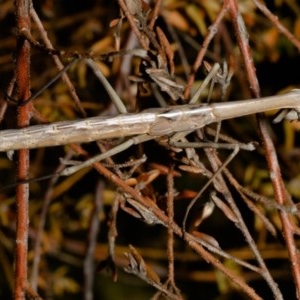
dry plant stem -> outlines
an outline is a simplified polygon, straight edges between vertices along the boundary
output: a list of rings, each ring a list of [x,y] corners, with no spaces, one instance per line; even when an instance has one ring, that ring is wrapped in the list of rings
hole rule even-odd
[[[172,165],[169,169],[169,171],[167,177],[167,191],[168,189],[167,198],[167,211],[169,220],[168,223],[168,239],[167,244],[168,266],[168,276],[167,283],[172,290],[173,292],[173,289],[176,294],[180,295],[180,292],[176,286],[175,282],[174,271],[174,235],[173,231],[172,224],[174,221],[174,170],[174,166]]]
[[[54,176],[51,180],[48,187],[47,191],[46,191],[42,208],[40,215],[40,220],[37,231],[35,235],[33,261],[31,269],[30,283],[32,288],[35,290],[37,289],[38,280],[39,272],[39,265],[41,258],[42,253],[41,252],[41,244],[48,211],[49,206],[52,200],[53,190],[55,185],[58,180],[59,176]],[[55,173],[59,173],[64,169],[65,165],[61,163],[57,168]],[[73,152],[69,151],[64,159],[67,160],[71,159]]]
[[[228,7],[225,1],[222,7],[222,8],[213,24],[209,27],[208,33],[203,42],[202,46],[192,67],[191,73],[187,83],[187,85],[184,92],[184,99],[187,100],[190,98],[190,94],[191,88],[195,80],[197,70],[198,70],[202,63],[204,57],[207,51],[209,45],[213,38],[216,34],[220,25],[221,22],[227,12]]]
[[[196,252],[205,260],[209,263],[210,263],[215,267],[222,272],[234,283],[241,288],[241,290],[250,298],[248,299],[262,300],[262,298],[258,295],[256,293],[252,288],[243,281],[243,279],[238,276],[230,270],[225,267],[221,262],[221,261],[214,256],[208,252],[200,245],[196,242],[195,242],[193,238],[189,239],[189,234],[186,235],[188,245]]]
[[[104,188],[104,184],[101,180],[97,185],[94,203],[94,207],[93,211],[91,215],[86,251],[83,265],[84,279],[84,300],[92,300],[93,298],[94,272],[95,274],[94,265],[95,267],[94,258],[94,254],[97,242],[97,238],[100,227],[100,222],[99,215],[102,209],[102,196]]]
[[[172,224],[174,220],[174,183],[173,172],[174,166],[170,167],[169,172],[167,176],[167,191],[168,189],[167,198],[167,203],[168,225],[168,240],[167,244],[168,266],[168,279],[173,286],[174,282],[174,248],[173,250],[174,244],[174,239],[172,227]]]
[[[193,235],[189,236],[193,238],[192,239],[211,252],[227,260],[231,260],[235,262],[237,264],[257,273],[259,277],[261,269],[260,268],[241,259],[236,255],[237,256],[234,256],[223,250],[204,240],[201,240]],[[251,259],[253,259],[253,256],[251,251]]]
[[[172,226],[174,221],[174,167],[173,165],[168,169],[167,180],[167,206],[168,222],[167,229],[168,233],[167,246],[168,270],[168,274],[166,282],[164,283],[164,287],[170,291],[175,293],[181,300],[180,292],[175,283],[174,268],[174,235]],[[153,300],[158,299],[161,294],[161,291],[159,291],[150,299]]]
[[[153,15],[152,13],[151,19],[149,23],[149,29],[153,30],[155,22],[159,14],[159,12],[161,8],[162,4],[162,0],[156,0],[155,2],[155,6],[153,10]]]
[[[109,215],[108,228],[108,249],[109,247],[107,261],[110,265],[108,266],[111,268],[113,281],[116,282],[118,277],[118,274],[116,269],[115,256],[115,247],[116,239],[118,235],[117,224],[117,215],[119,208],[122,204],[123,200],[123,195],[119,194],[121,193],[116,193]],[[116,166],[116,165],[110,156],[105,160],[110,164]],[[117,173],[122,179],[123,175],[119,168],[117,166]],[[104,150],[104,146],[99,146],[102,153]]]
[[[260,218],[262,222],[268,231],[275,237],[277,237],[276,229],[274,225],[269,221],[264,212],[260,211],[260,209],[250,200],[243,194],[241,194],[241,196],[246,204],[250,210],[252,210],[255,215],[259,218]]]
[[[286,199],[289,197],[284,185],[275,148],[273,143],[270,137],[268,127],[265,119],[259,117],[258,122],[265,149],[267,156],[266,156],[270,171],[272,183],[276,200],[279,205],[284,205],[288,203]],[[291,226],[292,220],[287,212],[283,210],[278,211],[280,217],[282,225],[282,231],[286,244],[289,255],[290,264],[292,271],[295,284],[297,298],[300,299],[300,267],[299,254],[294,236],[293,226]]]
[[[249,83],[255,97],[259,98],[260,94],[260,90],[257,79],[246,30],[243,20],[238,10],[237,2],[233,0],[227,0],[229,6],[229,10],[241,53],[243,58]],[[258,124],[260,132],[266,153],[267,160],[270,171],[276,201],[281,205],[286,204],[287,191],[285,189],[280,170],[275,148],[270,136],[266,121],[261,114],[258,118]],[[287,213],[283,211],[279,211],[282,224],[283,234],[289,254],[290,261],[296,289],[296,294],[299,300],[300,294],[300,263],[296,245],[293,234],[294,234],[293,230],[291,229],[290,222],[292,222]],[[273,290],[275,299],[280,299],[278,292],[278,287],[274,286],[275,290]],[[271,281],[271,278],[267,279]]]
[[[221,190],[224,197],[237,218],[239,220],[236,224],[244,236],[248,244],[252,250],[259,265],[261,269],[261,274],[265,279],[268,283],[273,292],[276,299],[282,299],[281,293],[276,284],[271,276],[257,247],[246,225],[238,208],[235,203],[233,198],[223,178],[221,173],[218,178],[218,186],[222,186]],[[207,157],[211,164],[215,173],[217,171],[219,166],[221,163],[218,158],[214,149],[205,149]]]
[[[143,49],[147,50],[149,49],[147,41],[144,39],[138,28],[133,16],[130,11],[129,11],[125,2],[123,1],[125,0],[118,0],[119,5],[122,10],[124,14],[128,20],[132,29],[136,35],[139,41],[143,48]]]
[[[40,32],[42,38],[47,48],[51,49],[54,47],[48,37],[43,25],[38,15],[33,7],[31,7],[30,12],[32,18]],[[66,73],[62,74],[62,78],[64,81],[69,90],[71,95],[74,100],[77,107],[81,113],[83,117],[86,117],[86,113],[84,109],[81,104],[80,100],[73,85],[71,81]],[[59,70],[63,70],[64,66],[57,55],[52,55],[53,59],[58,69]]]
[[[171,140],[170,145],[171,145],[177,148],[209,148],[222,149],[226,149],[231,150],[229,149],[234,149],[237,147],[242,150],[246,150],[251,151],[255,149],[254,145],[252,143],[246,144],[239,143],[231,144],[226,143],[204,142],[172,142]]]
[[[183,223],[182,227],[184,232],[186,231],[186,224],[189,213],[191,209],[195,204],[196,202],[201,196],[204,192],[209,186],[212,183],[216,180],[221,173],[232,160],[237,154],[239,150],[238,146],[236,146],[234,150],[231,154],[221,166],[221,167],[216,170],[214,170],[215,172],[209,179],[197,194],[192,200],[189,204],[186,210],[186,212],[184,216]]]
[[[252,299],[261,299],[255,292],[255,291],[244,282],[242,278],[233,273],[231,270],[226,267],[217,259],[203,248],[202,246],[195,242],[193,237],[187,233],[184,238],[191,248],[195,250],[203,259],[210,263],[217,268],[222,272],[229,278],[247,294]],[[162,223],[167,227],[168,222],[168,218],[163,211],[156,207],[151,203],[147,199],[143,198],[139,191],[134,189],[126,184],[125,182],[113,173],[106,168],[100,163],[94,163],[94,168],[106,178],[111,181],[119,187],[126,193],[130,195],[137,201],[147,208],[151,210]],[[181,228],[175,223],[173,223],[172,228],[173,232],[179,237],[183,237],[183,233]],[[78,154],[85,156],[88,156],[87,152],[83,150],[80,146],[76,145],[72,145],[72,149]]]
[[[28,209],[29,188],[28,184],[17,185],[16,192],[16,240],[15,263],[15,284],[14,299],[18,300],[25,299],[27,280],[27,262],[28,240],[28,226],[29,222]],[[22,102],[30,97],[30,44],[24,39],[19,37],[17,41],[15,75],[16,73],[16,83],[18,91],[18,100]],[[30,4],[30,0],[16,0],[15,3],[16,18],[17,24],[17,31],[20,32],[24,29],[30,31],[30,15],[29,17]],[[18,152],[18,161],[17,180],[23,180],[28,178],[29,160],[29,149],[23,149]],[[20,106],[18,110],[17,119],[18,126],[20,129],[29,125],[31,104],[23,106]]]
[[[234,186],[241,196],[246,196],[248,200],[249,199],[258,203],[260,203],[266,207],[268,209],[284,210],[285,211],[291,214],[297,214],[298,212],[297,206],[292,203],[290,204],[281,205],[277,203],[274,199],[268,198],[258,194],[247,188],[240,185],[234,178],[227,168],[225,171],[226,176],[232,185]]]
[[[115,198],[112,205],[109,218],[109,226],[108,237],[109,251],[109,255],[112,261],[114,262],[115,256],[115,242],[118,235],[117,226],[117,215],[119,208],[120,204],[123,200],[121,195],[118,193],[115,197]],[[117,278],[117,274],[114,274],[113,278],[116,283]]]
[[[279,20],[277,16],[273,14],[272,13],[266,6],[264,2],[259,0],[253,0],[253,1],[259,10],[269,19],[284,36],[300,51],[300,41],[288,30],[282,24]]]
[[[237,181],[229,171],[227,168],[224,172],[224,173],[229,181],[234,187],[241,196],[247,205],[249,209],[251,209],[262,221],[265,225],[266,227],[273,236],[276,236],[276,230],[274,226],[263,213],[259,210],[257,206],[252,203],[254,202],[248,199],[251,199],[257,201],[263,202],[262,203],[262,204],[266,204],[266,207],[269,208],[268,201],[270,201],[270,199],[263,199],[267,201],[262,200],[263,197],[247,189],[240,185]]]

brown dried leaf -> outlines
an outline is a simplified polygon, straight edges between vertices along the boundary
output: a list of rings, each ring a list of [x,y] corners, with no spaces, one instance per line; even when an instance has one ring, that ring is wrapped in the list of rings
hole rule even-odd
[[[186,32],[190,31],[190,26],[185,18],[177,11],[166,11],[162,14],[164,14],[164,18],[167,19],[170,25],[175,27],[176,28],[181,31]]]
[[[125,183],[130,186],[135,186],[138,182],[139,181],[135,178],[130,178],[126,180],[125,179]]]
[[[199,167],[193,166],[184,165],[180,165],[179,168],[180,169],[186,172],[189,172],[197,174],[202,173],[202,171]]]
[[[164,175],[168,175],[170,173],[170,169],[167,166],[156,163],[151,163],[149,164],[151,168],[158,170],[160,173],[160,174]],[[172,171],[172,176],[175,177],[181,177],[181,174],[175,170]]]
[[[186,190],[181,191],[179,196],[176,197],[176,199],[180,199],[184,198],[187,199],[191,199],[195,197],[196,197],[197,193],[196,191],[191,191],[193,190],[184,189]]]
[[[211,198],[214,203],[225,215],[225,216],[233,222],[236,223],[238,223],[238,220],[234,213],[229,207],[229,206],[222,201],[217,197],[213,195]]]
[[[152,209],[145,206],[135,200],[129,198],[127,201],[130,205],[134,207],[138,213],[139,213],[138,218],[142,218],[144,222],[145,222],[150,225],[159,224],[163,224],[161,220],[157,218],[155,214],[153,213]],[[156,206],[153,202],[152,200],[149,200],[153,207]]]
[[[169,64],[170,75],[173,76],[175,70],[174,61],[174,52],[166,36],[162,30],[158,27],[156,29],[158,38],[161,45],[163,49]]]
[[[156,179],[160,174],[161,173],[157,170],[152,170],[146,173],[142,173],[141,175],[139,175],[137,179],[139,183],[143,183],[146,186]]]
[[[153,282],[157,284],[161,283],[160,282],[160,279],[156,272],[149,266],[147,265],[146,264],[142,257],[136,249],[131,245],[129,245],[130,252],[123,253],[125,254],[125,255],[129,260],[129,266],[123,269],[128,273],[132,273],[138,276],[144,280],[149,282]]]
[[[193,236],[206,242],[212,245],[217,248],[220,248],[218,241],[213,237],[204,233],[196,231],[193,231],[192,234]]]
[[[117,26],[120,20],[121,19],[114,19],[109,23],[109,27],[112,27],[110,28]]]

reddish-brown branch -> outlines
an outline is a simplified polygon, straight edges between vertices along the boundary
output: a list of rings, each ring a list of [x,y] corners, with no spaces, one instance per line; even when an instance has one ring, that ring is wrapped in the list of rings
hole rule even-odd
[[[174,184],[173,171],[174,167],[172,166],[171,165],[167,178],[167,186],[168,190],[167,203],[167,210],[169,219],[168,230],[168,241],[167,245],[168,261],[168,279],[170,283],[170,285],[175,286],[174,265],[174,239],[172,227],[172,224],[174,220]]]
[[[28,215],[28,184],[17,185],[16,196],[16,245],[15,278],[15,299],[25,299],[25,293],[27,281],[27,250],[28,246],[27,242],[28,236],[28,226],[29,222]],[[22,38],[18,38],[16,53],[16,65],[15,69],[16,77],[16,83],[18,91],[18,97],[19,101],[24,101],[30,97],[30,44]],[[17,27],[19,33],[23,30],[30,30],[30,16],[29,18],[30,1],[23,0],[16,0],[15,4]],[[17,174],[18,180],[22,180],[27,179],[29,164],[29,150],[24,149],[19,151],[18,156],[18,172]],[[31,104],[20,106],[18,110],[17,122],[19,127],[25,127],[29,125]]]
[[[244,62],[246,70],[246,74],[253,94],[256,98],[260,96],[260,90],[250,49],[249,42],[245,25],[238,9],[237,2],[234,0],[227,0],[228,5],[234,27],[236,33],[239,46]],[[266,157],[270,171],[275,197],[278,204],[283,205],[287,203],[287,192],[284,185],[275,148],[270,136],[266,120],[263,116],[258,116],[258,124],[266,155]],[[290,224],[291,221],[287,213],[283,211],[279,211],[282,224],[283,234],[286,242],[291,264],[291,267],[293,274],[296,287],[296,294],[300,296],[300,264],[299,257],[297,253],[297,249],[293,235],[294,233]]]
[[[259,85],[256,74],[253,60],[249,43],[248,34],[244,22],[240,13],[238,9],[237,2],[233,0],[229,1],[231,0],[223,2],[229,4],[229,10],[231,17],[231,21],[234,27],[235,33],[245,66],[247,79],[248,79],[250,89],[253,95],[258,98],[260,97],[260,90]]]
[[[47,34],[41,21],[38,15],[33,7],[31,7],[30,13],[32,18],[36,25],[47,48],[52,49],[53,49],[53,45],[49,39]],[[81,113],[83,117],[86,117],[86,113],[82,105],[74,87],[71,81],[66,73],[62,74],[62,78],[64,81],[69,90],[70,94],[75,102],[76,106]],[[63,69],[64,67],[60,59],[57,55],[53,55],[53,59],[59,71]]]
[[[148,45],[146,41],[143,37],[139,30],[135,21],[134,22],[134,18],[128,9],[124,1],[125,0],[119,0],[119,5],[127,19],[130,24],[131,27],[138,39],[142,47],[146,50],[150,49],[149,48]]]
[[[260,132],[262,137],[265,150],[267,155],[266,156],[268,164],[270,171],[272,183],[276,200],[278,204],[283,205],[288,204],[287,197],[290,197],[287,192],[284,185],[275,148],[273,143],[270,137],[267,125],[266,120],[262,118],[259,118],[258,121]],[[299,254],[296,243],[294,237],[294,229],[292,225],[291,227],[292,220],[288,214],[283,210],[278,211],[281,220],[283,237],[284,237],[289,255],[289,258],[295,284],[296,292],[298,299],[300,299],[300,265]]]
[[[286,28],[285,28],[279,20],[277,16],[273,14],[272,13],[266,6],[262,1],[258,0],[253,0],[259,10],[270,20],[285,37],[300,51],[300,41]]]
[[[206,262],[210,263],[219,270],[223,273],[234,283],[238,286],[252,299],[261,299],[250,286],[246,284],[242,278],[238,276],[231,270],[224,266],[220,261],[207,251],[199,244],[195,242],[191,235],[186,233],[184,236],[184,238],[188,245],[200,255]],[[141,195],[139,191],[129,186],[121,179],[116,175],[103,166],[101,163],[96,163],[93,165],[96,170],[119,187],[126,193],[130,195],[137,201],[153,212],[156,217],[166,226],[169,224],[169,219],[167,215],[161,210],[157,206],[153,205],[151,201],[146,199]],[[171,225],[174,233],[179,237],[183,237],[183,233],[181,228],[174,222]],[[78,154],[85,156],[87,156],[87,153],[81,147],[76,145],[72,145],[72,149]]]
[[[232,282],[236,284],[252,299],[261,299],[245,281],[245,277],[239,277],[222,263],[211,249],[188,233],[182,236],[182,230],[173,220],[173,192],[172,187],[174,178],[169,173],[168,182],[169,199],[168,204],[168,216],[148,198],[143,196],[142,192],[129,186],[118,173],[114,174],[100,164],[94,164],[95,168],[107,178],[148,209],[168,228],[169,233],[168,246],[169,272],[169,282],[175,286],[174,279],[174,264],[173,234],[183,238],[188,245],[206,261],[225,274]],[[216,49],[222,41],[226,44],[226,38],[221,32],[225,27],[222,20],[228,10],[230,13],[244,62],[248,81],[253,95],[259,96],[260,92],[244,23],[237,6],[237,1],[231,0],[225,0],[216,20],[210,28],[193,66],[185,94],[187,100],[197,71],[201,65],[208,48],[218,30],[218,36],[214,40]],[[28,190],[27,185],[23,184],[17,188],[17,235],[16,258],[16,278],[15,299],[25,299],[25,289],[33,297],[39,297],[35,294],[36,284],[30,287],[26,284],[27,280],[27,264]],[[262,117],[259,121],[259,125],[266,152],[267,159],[272,176],[271,176],[278,205],[284,206],[288,196],[284,187],[274,146],[270,138],[265,120]],[[17,63],[15,76],[19,94],[18,97],[21,101],[29,98],[29,67],[30,63],[29,54],[30,49],[26,41],[19,37],[16,58]],[[298,292],[300,284],[300,269],[293,235],[295,231],[291,219],[285,211],[280,211],[284,235],[293,267],[294,276]],[[147,38],[153,35],[144,33],[138,25],[138,15],[128,7],[128,1],[119,0],[120,5],[130,24],[145,49],[153,47],[159,50],[155,45],[156,39],[154,35],[155,42],[147,42]],[[25,30],[30,31],[28,0],[16,1],[18,21],[18,31]],[[19,163],[18,180],[26,179],[29,162],[28,151],[24,150],[19,153]],[[31,115],[35,113],[31,103],[26,106],[19,109],[18,122],[19,127],[27,126]],[[116,213],[118,206],[117,200],[113,208],[114,214],[114,220],[110,228],[110,254],[114,254],[115,250],[116,226]],[[162,0],[157,0],[153,15],[150,22],[146,21],[146,29],[152,31],[156,18],[159,14],[159,8]],[[48,48],[52,47],[34,10],[30,12],[36,23]],[[93,259],[91,255],[94,245],[94,240],[92,239],[86,261],[86,273],[90,272]],[[88,295],[91,287],[92,277],[87,279],[86,295]],[[38,248],[38,255],[35,259],[35,266],[37,271],[41,252]],[[72,146],[78,154],[87,155],[80,147]],[[261,267],[251,271],[262,273],[265,279],[265,268]],[[42,225],[45,221],[46,214],[42,215]],[[36,283],[39,275],[33,272]],[[233,45],[228,44],[227,50],[233,49]],[[97,225],[90,231],[95,234]],[[40,236],[36,241],[40,248]],[[135,46],[136,42],[132,37],[132,42]],[[254,242],[247,242],[251,247]],[[278,26],[279,22],[273,22],[281,30]],[[259,0],[259,5],[265,7]],[[221,58],[216,55],[216,59]],[[243,83],[247,83],[245,78]],[[217,157],[213,160],[217,162]],[[242,228],[242,232],[247,231]],[[49,201],[45,206],[49,205]]]
[[[152,13],[151,19],[149,23],[149,27],[152,31],[153,30],[154,26],[154,25],[159,14],[162,3],[162,0],[157,0],[155,4],[155,6],[153,10],[153,15]]]

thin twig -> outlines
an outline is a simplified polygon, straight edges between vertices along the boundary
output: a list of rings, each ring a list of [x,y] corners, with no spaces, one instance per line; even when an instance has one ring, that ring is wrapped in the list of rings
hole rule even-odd
[[[196,202],[201,196],[204,192],[209,186],[211,184],[216,180],[221,173],[232,160],[235,157],[239,150],[240,149],[236,146],[234,150],[222,165],[218,170],[216,170],[214,174],[209,179],[197,194],[192,200],[189,204],[187,208],[184,216],[183,223],[182,227],[184,232],[186,231],[186,224],[189,213],[191,209],[195,204]]]
[[[95,169],[108,179],[114,183],[119,187],[126,193],[127,193],[146,208],[150,209],[156,216],[166,227],[168,223],[168,218],[163,211],[149,203],[140,193],[140,192],[127,185],[126,183],[113,173],[99,163],[95,163],[94,166]],[[198,244],[191,239],[188,234],[185,237],[186,242],[202,257],[216,267],[227,276],[248,295],[254,299],[261,299],[255,292],[255,291],[244,282],[242,278],[235,275],[232,270],[226,267],[222,264],[212,255],[207,252],[203,247]],[[175,223],[173,223],[172,227],[174,233],[179,237],[183,237],[183,233],[181,228]],[[73,145],[72,148],[77,153],[87,157],[87,153],[79,146]]]
[[[28,184],[17,185],[16,194],[16,229],[15,274],[15,287],[14,296],[16,300],[25,299],[25,295],[27,282],[27,262],[28,240],[28,226],[29,222],[28,209],[29,188]],[[29,42],[21,38],[17,42],[16,64],[15,68],[16,80],[16,84],[18,91],[18,99],[20,102],[24,101],[30,97],[30,46]],[[16,19],[18,33],[25,29],[30,31],[30,17],[29,13],[30,9],[31,1],[23,1],[17,0],[15,3]],[[29,149],[23,149],[18,152],[18,167],[17,176],[18,180],[23,180],[28,178],[29,162]],[[31,104],[19,107],[17,115],[19,128],[23,128],[29,125]]]
[[[54,190],[53,187],[57,182],[60,176],[54,175],[51,180],[46,191],[39,219],[39,224],[36,232],[33,250],[34,256],[33,254],[33,259],[31,271],[30,281],[31,287],[36,291],[38,284],[39,270],[40,262],[42,254],[41,249],[42,237],[44,232],[49,206],[51,203]],[[59,173],[64,168],[64,164],[60,164],[57,169],[55,173]],[[71,159],[73,154],[70,150],[64,159]]]
[[[46,46],[47,47],[51,49],[53,48],[53,46],[47,35],[47,34],[41,21],[33,6],[30,9],[30,13],[32,18],[40,32],[42,38]],[[72,83],[67,74],[63,73],[62,78],[67,86],[69,90],[71,95],[74,100],[77,107],[81,113],[83,117],[86,117],[86,113],[84,109],[81,104],[80,100]],[[52,55],[53,59],[59,71],[61,71],[64,67],[64,66],[60,60],[59,56],[55,55]]]
[[[253,1],[259,10],[268,18],[283,35],[300,51],[300,41],[283,25],[280,21],[277,16],[272,13],[266,6],[264,2],[260,0],[253,0]]]
[[[94,272],[95,274],[94,254],[97,242],[97,238],[100,227],[100,222],[99,215],[102,209],[103,205],[103,201],[102,199],[104,187],[104,183],[101,181],[98,182],[95,196],[94,207],[91,216],[87,243],[87,247],[85,257],[83,265],[84,281],[84,300],[93,300]]]
[[[248,244],[252,250],[260,266],[263,270],[262,276],[269,276],[270,280],[272,280],[264,262],[248,229],[244,221],[240,211],[237,206],[229,190],[223,177],[222,172],[218,177],[218,181],[215,185],[216,190],[220,191],[223,195],[233,212],[238,221],[234,223],[240,230],[243,234]],[[218,171],[221,164],[218,158],[214,149],[205,149],[206,154],[214,172]],[[280,298],[281,292],[280,294],[280,290],[278,295]],[[264,274],[268,272],[268,275]]]
[[[236,0],[228,0],[229,10],[231,15],[232,21],[237,38],[240,50],[243,56],[246,72],[250,86],[254,95],[259,98],[260,94],[260,90],[255,71],[255,68],[252,57],[250,55],[251,51],[250,50],[249,41],[244,22],[238,10],[238,6]],[[270,171],[276,201],[283,206],[286,202],[287,192],[284,186],[283,180],[281,175],[280,168],[276,153],[275,147],[270,137],[270,136],[266,120],[263,116],[258,116],[258,124],[263,143],[266,153],[266,157]],[[296,294],[300,296],[300,261],[292,230],[290,224],[291,221],[288,214],[284,211],[279,212],[282,224],[283,232],[290,258],[291,266],[296,288]],[[266,279],[272,289],[275,299],[282,299],[282,296],[277,286],[267,271],[266,273],[265,271]]]

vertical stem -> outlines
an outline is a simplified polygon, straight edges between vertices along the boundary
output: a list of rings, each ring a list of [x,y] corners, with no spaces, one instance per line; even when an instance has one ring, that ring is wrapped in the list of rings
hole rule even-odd
[[[28,184],[22,184],[17,186],[16,191],[16,242],[15,265],[15,294],[14,299],[18,300],[25,299],[25,292],[27,281],[27,260],[28,238],[28,194],[29,196]],[[16,83],[18,91],[18,98],[20,102],[30,98],[30,46],[28,42],[22,38],[18,37],[17,42],[15,74],[16,72]],[[24,30],[30,30],[30,19],[29,14],[30,4],[30,0],[16,0],[15,3],[17,29],[18,33]],[[17,177],[19,181],[27,178],[29,163],[29,150],[24,149],[18,152],[18,166]],[[24,106],[19,106],[17,118],[18,127],[22,128],[29,125],[31,103]]]
[[[168,247],[167,251],[168,259],[168,278],[169,282],[173,287],[175,286],[174,271],[174,235],[173,231],[172,224],[174,220],[174,181],[173,174],[174,166],[172,165],[169,170],[167,178],[167,186],[168,192],[167,201],[168,223],[168,241],[167,245]]]
[[[95,265],[94,258],[94,254],[97,243],[97,238],[100,228],[100,222],[99,215],[102,209],[103,196],[104,184],[102,181],[99,181],[96,192],[94,207],[93,211],[91,215],[89,230],[87,241],[87,245],[84,262],[83,266],[84,278],[84,300],[94,300],[93,290],[94,282],[95,270],[94,263]]]
[[[226,0],[229,6],[229,10],[237,37],[239,47],[243,57],[246,73],[253,95],[258,98],[260,97],[260,88],[257,80],[254,63],[251,54],[248,36],[244,22],[238,10],[237,0]],[[274,144],[270,136],[268,126],[265,118],[261,114],[258,117],[258,125],[261,137],[264,147],[266,153],[266,157],[271,176],[270,175],[274,191],[275,199],[279,205],[284,205],[288,203],[287,199],[289,196],[285,188]],[[300,260],[294,237],[294,233],[291,224],[293,223],[285,211],[278,211],[279,215],[281,219],[283,236],[285,240],[288,253],[291,264],[291,268],[295,284],[297,297],[300,300]],[[271,283],[273,280],[266,271],[267,279],[273,291],[275,299],[282,299],[277,286]]]

